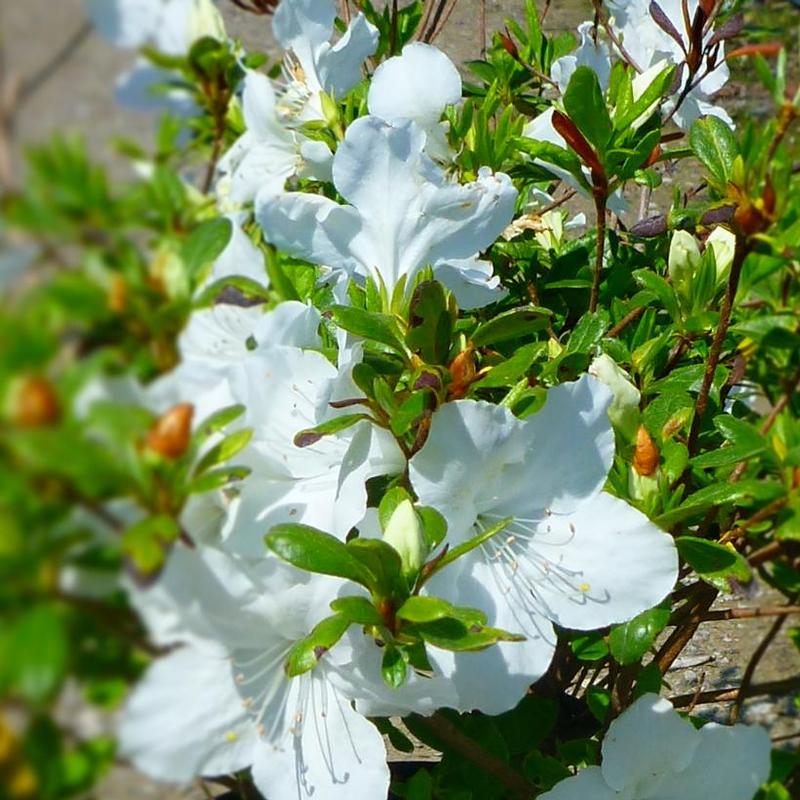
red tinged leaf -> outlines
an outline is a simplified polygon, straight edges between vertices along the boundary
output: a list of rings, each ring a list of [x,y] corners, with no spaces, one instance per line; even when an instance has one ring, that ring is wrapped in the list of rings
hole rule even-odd
[[[568,145],[590,169],[593,175],[600,177],[605,181],[603,167],[593,149],[569,117],[556,110],[552,119],[555,130],[564,138]]]
[[[721,26],[715,32],[708,42],[707,47],[712,47],[717,44],[737,36],[742,30],[745,24],[745,19],[743,13],[738,13]]]
[[[783,44],[779,42],[767,42],[769,43],[752,44],[743,46],[733,50],[727,54],[726,60],[743,57],[749,57],[757,54],[768,57],[777,55],[783,48]]]
[[[649,13],[658,26],[666,33],[681,47],[682,51],[686,54],[686,48],[682,37],[660,5],[653,0],[650,4],[649,9]]]
[[[515,61],[521,61],[520,54],[516,44],[507,31],[499,33],[500,40],[503,47]]]

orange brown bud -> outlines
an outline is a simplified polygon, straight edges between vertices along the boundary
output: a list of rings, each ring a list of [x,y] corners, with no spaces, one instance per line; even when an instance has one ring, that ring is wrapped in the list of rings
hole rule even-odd
[[[658,467],[660,456],[658,449],[644,426],[641,424],[637,432],[635,450],[633,460],[633,467],[640,476],[647,477],[653,475]]]
[[[17,387],[14,399],[13,420],[19,427],[30,428],[43,427],[57,423],[61,416],[60,403],[54,387],[45,377],[31,376],[24,379]]]
[[[174,460],[183,456],[189,445],[191,434],[191,425],[195,407],[189,403],[180,403],[158,418],[148,433],[146,443],[148,449],[170,460]]]
[[[448,399],[460,399],[464,397],[475,378],[477,373],[474,358],[474,348],[470,346],[455,357],[449,366],[452,377],[452,381],[448,387]]]
[[[119,275],[114,275],[108,292],[108,306],[111,311],[118,314],[123,312],[127,306],[128,296],[128,289],[125,280]]]

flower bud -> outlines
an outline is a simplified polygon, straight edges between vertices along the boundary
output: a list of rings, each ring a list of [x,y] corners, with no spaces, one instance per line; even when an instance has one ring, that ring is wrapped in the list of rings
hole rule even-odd
[[[726,280],[734,258],[736,243],[736,237],[731,231],[722,226],[717,226],[707,238],[706,245],[711,247],[714,253],[715,259],[717,279],[718,283]]]
[[[679,230],[674,232],[670,245],[668,260],[668,272],[677,293],[682,299],[690,300],[693,277],[701,264],[701,255],[698,244],[693,235],[686,231]]]
[[[636,434],[639,421],[640,392],[632,383],[628,374],[616,364],[614,360],[605,353],[595,358],[587,371],[602,382],[612,391],[613,399],[608,411],[608,416],[614,426],[626,439],[633,440]]]
[[[638,475],[645,477],[650,477],[655,473],[658,467],[660,459],[660,454],[653,440],[644,426],[642,424],[637,431],[635,450],[633,460],[633,466]]]
[[[411,501],[406,498],[397,505],[387,523],[383,533],[383,540],[394,548],[400,556],[404,575],[413,575],[417,573],[424,563],[428,550],[419,517]]]
[[[21,380],[15,387],[12,392],[11,415],[14,422],[20,427],[29,428],[43,427],[57,423],[61,416],[61,410],[59,400],[54,387],[47,379],[37,376],[30,376]]]
[[[191,434],[191,427],[194,410],[193,404],[187,403],[180,403],[158,418],[148,433],[146,443],[148,449],[170,460],[174,460],[184,455],[189,445]]]

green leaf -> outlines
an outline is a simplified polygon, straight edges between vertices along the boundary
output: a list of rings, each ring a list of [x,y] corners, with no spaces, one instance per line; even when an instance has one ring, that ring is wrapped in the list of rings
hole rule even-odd
[[[485,615],[477,610],[465,609],[459,609],[441,598],[429,596],[410,596],[395,613],[397,617],[413,623],[424,623],[446,618],[451,618],[472,624],[483,625],[486,621]]]
[[[413,499],[407,490],[400,486],[396,486],[387,490],[380,502],[378,511],[381,530],[385,530],[388,523],[397,507],[404,501],[411,501],[413,504]]]
[[[28,701],[37,704],[45,701],[53,696],[65,676],[69,655],[69,641],[62,617],[54,605],[42,604],[33,607],[16,620],[9,630],[9,637],[6,643],[10,657],[7,664],[3,665],[2,670],[16,694]]]
[[[243,480],[250,474],[251,470],[249,467],[239,466],[231,466],[210,470],[201,476],[193,480],[188,487],[188,494],[199,494],[220,489],[232,483]]]
[[[607,716],[610,706],[611,700],[611,695],[609,691],[598,686],[590,686],[586,692],[585,699],[591,713],[600,723],[604,722]]]
[[[456,652],[475,651],[482,650],[501,641],[524,641],[525,637],[499,629],[476,625],[468,626],[456,619],[450,618],[443,618],[428,622],[414,625],[410,630],[419,635],[426,642],[438,648]]]
[[[612,131],[612,124],[597,74],[593,69],[585,66],[579,66],[572,75],[563,96],[564,107],[568,115],[588,141],[602,154],[610,139]]]
[[[340,615],[346,618],[353,624],[382,626],[384,621],[379,612],[368,598],[361,596],[345,596],[337,598],[330,603],[331,609]]]
[[[382,596],[390,596],[405,595],[407,591],[406,583],[403,577],[403,566],[400,554],[390,544],[378,539],[366,539],[356,538],[347,543],[346,548],[351,554],[367,567],[376,580],[372,591]]]
[[[395,436],[399,437],[407,433],[423,414],[428,406],[430,396],[430,392],[426,390],[423,390],[414,392],[405,400],[400,405],[392,416],[390,422],[390,427]]]
[[[371,312],[352,306],[335,305],[330,310],[330,314],[333,321],[337,326],[359,337],[381,343],[404,355],[408,355],[408,351],[396,320],[390,315]]]
[[[200,476],[212,468],[229,460],[243,449],[249,442],[252,437],[253,430],[248,428],[237,431],[227,436],[208,450],[202,457],[194,469],[194,476]]]
[[[722,189],[732,177],[734,160],[739,154],[738,144],[732,131],[728,125],[716,116],[710,115],[698,119],[692,126],[689,139],[691,148],[695,154],[710,172],[718,188]]]
[[[197,439],[204,439],[214,433],[219,432],[241,416],[245,412],[246,408],[243,404],[238,404],[221,409],[211,414],[198,425],[194,435]]]
[[[352,622],[343,615],[335,614],[320,621],[312,630],[310,634],[295,644],[289,652],[285,666],[285,672],[288,677],[295,677],[309,671],[315,667],[323,656],[339,641]]]
[[[594,346],[598,344],[610,325],[610,319],[608,313],[604,309],[594,313],[589,311],[582,317],[571,332],[566,348],[566,353],[585,353],[590,351]]]
[[[637,100],[630,105],[620,114],[614,118],[614,128],[618,131],[624,132],[643,114],[654,104],[667,94],[674,78],[675,66],[668,66],[658,74]]]
[[[495,388],[513,386],[521,377],[527,373],[537,355],[542,349],[541,343],[535,342],[521,347],[507,360],[491,368],[487,374],[479,381],[472,385],[476,389],[487,388]]]
[[[384,649],[381,666],[381,671],[382,677],[385,683],[392,688],[398,688],[404,684],[406,678],[408,666],[403,653],[400,649],[391,644],[387,644]]]
[[[580,661],[595,661],[605,658],[609,653],[609,647],[604,637],[597,632],[576,635],[570,642],[571,650]]]
[[[230,241],[232,230],[232,223],[226,217],[217,217],[217,218],[203,222],[189,234],[183,245],[181,254],[186,270],[190,276],[195,276],[203,269],[213,263],[223,251]]]
[[[351,549],[335,537],[309,526],[298,524],[283,524],[273,527],[265,537],[265,542],[268,548],[283,560],[301,569],[311,572],[329,575],[353,581],[370,589],[376,586],[377,578],[370,569],[355,556]]]
[[[416,511],[422,522],[423,534],[428,546],[429,551],[433,550],[445,538],[447,531],[447,523],[443,516],[435,508],[424,506],[422,507],[417,507]]]
[[[137,574],[144,579],[150,579],[156,576],[163,568],[168,550],[179,537],[179,528],[177,522],[169,515],[157,515],[145,519],[129,527],[122,535],[122,550]]]
[[[609,635],[608,641],[611,653],[618,663],[625,666],[638,662],[652,645],[656,637],[669,621],[670,614],[669,610],[662,608],[653,608],[638,615],[626,623],[613,627]]]
[[[471,336],[471,340],[475,347],[483,347],[489,344],[495,344],[512,339],[526,336],[547,326],[551,315],[549,310],[536,307],[522,307],[505,312],[478,326]]]
[[[434,569],[428,574],[428,578],[454,561],[487,541],[505,529],[513,521],[513,517],[508,517],[490,527],[463,543],[451,549],[440,559],[436,563]]]
[[[730,579],[740,583],[748,583],[752,578],[752,572],[746,560],[737,552],[733,549],[715,542],[692,536],[681,536],[675,540],[680,554],[698,574],[704,580],[722,591],[731,591]]]
[[[742,444],[723,447],[697,456],[691,459],[691,464],[695,467],[702,469],[709,468],[713,468],[730,465],[746,460],[760,454],[765,448],[765,444],[754,447],[750,445]]]
[[[314,427],[302,430],[296,434],[293,440],[294,445],[301,448],[310,446],[316,443],[325,436],[334,434],[351,427],[363,420],[371,420],[370,415],[363,413],[356,413],[337,416]]]

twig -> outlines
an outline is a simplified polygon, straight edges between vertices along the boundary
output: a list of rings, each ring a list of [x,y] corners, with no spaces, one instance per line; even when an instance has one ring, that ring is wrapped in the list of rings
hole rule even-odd
[[[599,295],[599,289],[602,277],[606,232],[606,210],[607,198],[604,192],[595,192],[595,198],[597,245],[593,278],[590,296],[589,311],[593,313],[597,310]]]
[[[480,57],[485,59],[487,48],[487,32],[486,9],[486,0],[480,0],[479,5],[479,27],[480,49]]]
[[[528,800],[536,794],[536,788],[505,762],[484,748],[474,740],[464,734],[452,723],[439,712],[428,718],[421,718],[421,722],[437,736],[456,750],[469,761],[495,777],[520,800]]]
[[[697,705],[728,702],[736,699],[742,688],[730,687],[722,689],[711,690],[699,693],[690,693],[673,697],[669,700],[675,708],[687,708],[693,701]],[[783,694],[800,688],[800,676],[794,676],[790,678],[750,685],[747,693],[748,697],[777,694]]]
[[[627,327],[638,319],[644,312],[647,306],[638,306],[626,315],[615,325],[610,329],[606,335],[610,338],[615,338],[621,334]]]
[[[738,289],[739,281],[743,264],[749,252],[749,247],[743,238],[737,236],[735,253],[720,313],[720,319],[713,339],[700,390],[695,405],[695,410],[689,435],[687,445],[690,457],[695,454],[700,428],[708,403],[709,396],[721,355],[724,342],[730,322],[734,299]]]
[[[663,645],[654,659],[662,675],[666,673],[669,668],[695,634],[701,621],[695,621],[676,628]],[[717,595],[717,591],[708,585],[701,585],[698,591],[698,599],[693,610],[694,616],[699,617],[706,613],[714,601]]]
[[[691,616],[685,621],[694,622],[721,621],[735,619],[752,619],[776,616],[786,616],[794,614],[800,614],[800,606],[794,605],[787,606],[746,608],[715,609],[696,616]]]

